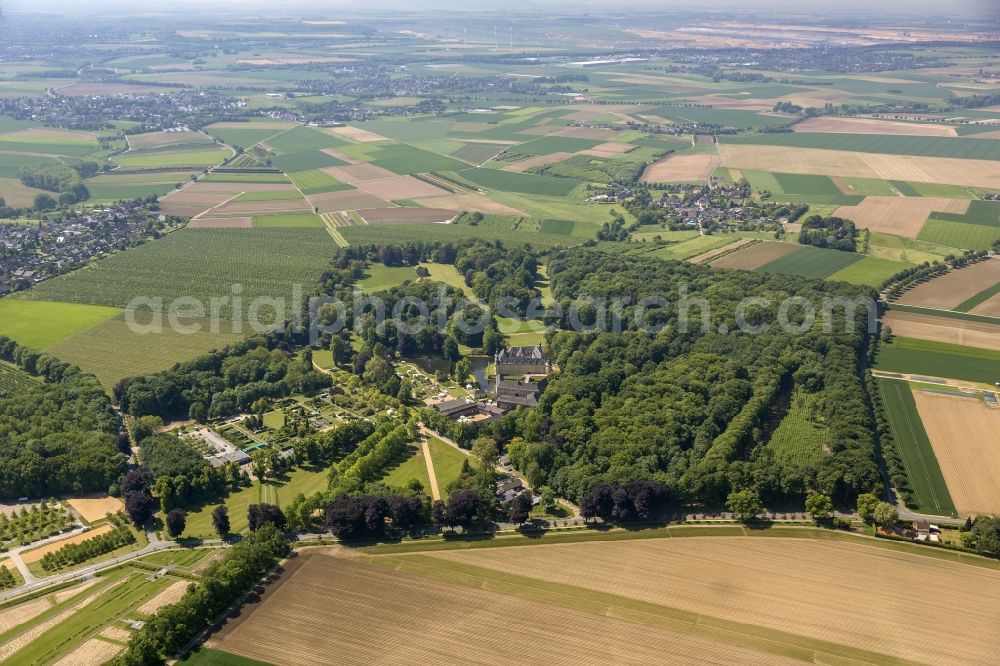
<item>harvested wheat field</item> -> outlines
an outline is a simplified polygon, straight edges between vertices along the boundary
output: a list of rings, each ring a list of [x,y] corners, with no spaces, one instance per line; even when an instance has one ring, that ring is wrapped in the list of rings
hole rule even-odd
[[[787,173],[853,177],[949,184],[1000,189],[1000,161],[891,155],[845,151],[758,145],[731,144],[721,143],[718,148],[722,158],[722,165],[733,168]]]
[[[154,614],[163,606],[175,603],[180,600],[191,583],[188,581],[178,581],[173,583],[137,608],[138,612],[144,614]]]
[[[971,313],[981,315],[995,317],[1000,317],[1000,294],[997,294],[984,301],[980,304],[970,310]]]
[[[371,164],[360,162],[360,163],[343,166],[326,167],[322,168],[323,171],[338,181],[346,183],[353,183],[368,180],[397,177],[398,174],[383,168]]]
[[[107,626],[101,632],[99,635],[113,640],[127,642],[130,638],[132,634],[130,630],[115,626]]]
[[[350,165],[357,164],[361,162],[358,158],[336,150],[331,148],[322,149],[321,152],[325,153]]]
[[[548,154],[530,157],[510,163],[504,166],[503,171],[524,172],[532,168],[562,161],[574,155],[574,153],[566,152],[557,152]]]
[[[457,211],[448,209],[430,208],[395,207],[393,208],[379,208],[358,210],[357,214],[367,223],[372,225],[385,224],[438,223],[448,222],[458,215]]]
[[[93,498],[76,498],[67,500],[68,504],[88,522],[93,522],[105,518],[106,514],[113,514],[124,510],[124,504],[120,499],[108,496]]]
[[[238,216],[282,213],[286,214],[305,213],[312,212],[312,208],[304,198],[284,200],[250,201],[230,201],[216,207],[212,210],[213,215],[225,216],[234,215]]]
[[[719,156],[712,154],[696,154],[694,155],[672,155],[655,162],[646,168],[641,178],[643,182],[663,183],[676,182],[706,182],[720,162]]]
[[[709,262],[720,255],[738,251],[746,246],[754,243],[754,239],[741,239],[720,248],[714,249],[689,259],[688,262],[697,264]]]
[[[29,621],[41,614],[51,607],[51,602],[46,597],[39,597],[0,611],[0,634],[4,634],[11,629]]]
[[[91,638],[62,658],[55,662],[53,666],[99,666],[107,662],[124,649],[124,646],[115,644],[98,638]]]
[[[616,142],[608,142],[595,146],[590,149],[582,151],[578,154],[600,157],[614,157],[628,152],[637,148],[632,144]]]
[[[758,636],[766,639],[768,631],[784,632],[923,663],[991,663],[1000,647],[1000,632],[996,631],[995,609],[1000,602],[1000,571],[951,563],[908,552],[891,551],[855,543],[768,537],[686,537],[682,538],[434,552],[427,557],[574,586],[698,614],[700,623],[712,624],[712,618],[759,626]],[[933,586],[948,593],[934,596],[934,603],[914,603],[913,588],[920,581],[933,581]]]
[[[308,198],[312,205],[318,208],[320,213],[343,211],[384,206],[390,206],[388,202],[368,193],[357,190],[343,190],[332,192],[312,195]]]
[[[920,417],[931,443],[941,471],[957,511],[962,515],[1000,514],[1000,408],[990,408],[978,397],[960,397],[924,391],[914,391],[914,396]]]
[[[841,133],[887,135],[931,136],[954,137],[958,135],[953,127],[939,124],[926,124],[862,118],[814,117],[795,124],[792,128],[795,132]]]
[[[28,564],[39,561],[47,554],[55,551],[69,544],[78,544],[105,533],[112,531],[113,526],[107,523],[83,533],[49,543],[42,546],[22,553],[22,558],[24,562]]]
[[[891,327],[893,335],[987,349],[1000,350],[1000,325],[945,318],[936,316],[897,311],[890,311],[881,319],[884,325]]]
[[[711,262],[712,267],[747,270],[755,270],[771,262],[801,249],[798,244],[770,241],[765,241],[719,258]]]
[[[328,128],[327,131],[333,134],[349,140],[361,143],[384,141],[390,140],[385,137],[361,128],[350,126]]]
[[[970,200],[930,197],[868,196],[860,204],[853,206],[842,206],[835,211],[834,215],[853,220],[858,227],[915,239],[929,216],[934,212],[964,214],[968,209]]]
[[[527,214],[517,209],[502,204],[482,195],[474,193],[464,193],[460,194],[448,194],[439,196],[423,197],[415,200],[419,205],[427,207],[474,211],[504,215],[508,215],[525,217]]]
[[[903,304],[942,309],[952,309],[972,297],[995,285],[1000,283],[1000,259],[990,259],[959,269],[950,271],[944,275],[924,283],[905,293],[898,301]]]
[[[235,217],[201,217],[190,220],[188,224],[188,228],[250,228],[252,225],[252,217]]]
[[[303,553],[290,564],[280,580],[265,593],[260,603],[245,608],[208,642],[208,646],[260,660],[292,666],[329,664],[332,658],[340,665],[402,664],[424,660],[437,665],[527,663],[579,665],[584,664],[649,664],[730,663],[785,664],[793,660],[680,632],[573,609],[373,566],[320,552]]]
[[[355,186],[358,190],[367,192],[384,200],[412,199],[420,197],[446,195],[447,191],[411,176],[396,176],[388,178],[358,182]]]
[[[89,604],[102,594],[115,586],[112,585],[85,598],[54,616],[24,631],[5,643],[0,643],[0,662],[7,660],[17,652],[27,646],[50,629],[66,621],[73,616],[76,612]],[[21,604],[14,608],[19,608],[24,605]]]

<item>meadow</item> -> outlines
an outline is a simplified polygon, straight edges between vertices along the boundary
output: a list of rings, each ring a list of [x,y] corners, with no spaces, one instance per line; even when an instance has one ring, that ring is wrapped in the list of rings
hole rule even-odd
[[[877,382],[881,398],[884,405],[898,453],[902,458],[911,487],[910,503],[916,510],[935,515],[954,515],[956,510],[919,412],[909,382],[899,380],[879,378]]]
[[[788,411],[772,434],[766,446],[773,451],[776,463],[789,470],[810,468],[824,455],[823,448],[826,436],[826,430],[818,421],[816,414],[819,412],[818,397],[804,392],[796,392],[791,396]]]
[[[366,225],[345,227],[338,229],[351,245],[356,245],[437,241],[447,242],[471,238],[479,238],[491,241],[498,240],[505,243],[520,245],[528,244],[538,247],[548,247],[567,244],[567,237],[562,235],[542,234],[526,234],[501,228],[481,227],[471,227],[466,225],[427,223],[415,223],[403,225]]]

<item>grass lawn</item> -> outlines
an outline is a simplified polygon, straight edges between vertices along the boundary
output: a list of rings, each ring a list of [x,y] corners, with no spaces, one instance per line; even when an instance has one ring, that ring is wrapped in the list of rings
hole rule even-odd
[[[300,467],[286,473],[284,477],[276,479],[266,479],[263,485],[256,480],[252,485],[230,494],[223,502],[211,502],[188,512],[184,538],[217,538],[211,519],[212,510],[220,503],[224,503],[228,507],[232,533],[240,533],[248,528],[247,512],[249,505],[264,502],[286,506],[300,493],[308,496],[327,487],[328,468]]]
[[[1000,351],[901,337],[895,337],[891,343],[882,345],[877,358],[876,367],[880,370],[938,377],[990,384],[1000,383]]]
[[[461,476],[461,468],[468,456],[442,441],[433,437],[428,437],[428,443],[439,487],[443,496],[447,494],[448,487]]]
[[[0,335],[5,335],[22,344],[37,350],[43,350],[71,336],[107,320],[122,312],[119,308],[50,301],[30,301],[4,297],[0,302]]]
[[[396,467],[387,473],[380,481],[386,485],[403,488],[413,479],[418,480],[422,485],[426,494],[431,495],[431,486],[425,460],[420,445],[410,445],[407,458]]]
[[[454,265],[433,263],[424,263],[420,265],[427,268],[430,274],[430,280],[437,281],[462,290],[468,299],[474,301],[478,301],[471,289],[465,285],[464,277],[460,275]]]
[[[369,293],[380,291],[399,285],[406,280],[416,281],[418,279],[415,272],[415,268],[410,266],[390,267],[379,264],[372,264],[367,271],[367,276],[357,283],[362,290]]]
[[[912,491],[911,503],[919,510],[939,515],[951,515],[956,512],[928,437],[922,423],[908,382],[888,379],[878,379],[879,389],[890,423],[897,449],[903,460]]]

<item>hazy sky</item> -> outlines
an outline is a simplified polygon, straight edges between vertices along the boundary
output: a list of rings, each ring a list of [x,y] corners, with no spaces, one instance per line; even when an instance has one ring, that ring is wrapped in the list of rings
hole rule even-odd
[[[766,14],[776,10],[781,15],[800,15],[815,12],[819,15],[841,15],[848,13],[907,15],[924,14],[951,14],[966,20],[987,14],[1000,14],[1000,2],[996,0],[700,0],[616,0],[521,0],[514,5],[523,11],[553,10],[574,13],[619,11],[628,14],[630,10],[695,12],[701,10],[736,10],[740,12]],[[348,9],[376,11],[400,8],[432,11],[427,0],[278,0],[150,0],[6,0],[0,0],[0,6],[10,11],[46,11],[66,9],[91,12],[109,8],[121,11],[135,10],[139,12],[202,9],[236,9],[242,13],[274,12],[283,14],[298,9],[304,13],[315,14],[328,10]],[[433,5],[438,8],[463,9],[473,11],[496,10],[505,6],[492,0],[446,0]]]

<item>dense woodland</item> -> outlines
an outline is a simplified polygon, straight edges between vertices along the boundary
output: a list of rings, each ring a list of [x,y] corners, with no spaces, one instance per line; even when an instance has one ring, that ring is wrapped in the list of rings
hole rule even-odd
[[[14,364],[38,378],[38,382],[26,382],[0,400],[0,500],[25,496],[44,497],[69,493],[104,492],[116,484],[124,470],[125,457],[119,449],[118,422],[110,400],[94,376],[84,373],[78,368],[24,347],[0,335],[0,359]]]
[[[517,457],[522,469],[530,468],[535,480],[578,502],[598,482],[623,484],[638,479],[659,481],[680,501],[720,505],[731,491],[754,487],[766,501],[780,502],[803,496],[808,489],[819,490],[848,505],[856,495],[879,487],[871,411],[860,376],[868,342],[863,315],[845,333],[842,310],[835,312],[833,333],[821,332],[822,316],[801,334],[789,334],[776,327],[778,303],[791,296],[805,297],[819,306],[822,297],[865,295],[866,289],[783,276],[718,271],[687,264],[595,254],[584,249],[556,253],[548,264],[555,296],[565,305],[581,295],[611,298],[627,294],[633,303],[651,295],[667,298],[671,305],[647,312],[647,320],[664,325],[658,334],[636,330],[631,308],[624,309],[622,334],[560,331],[550,336],[548,351],[560,370],[551,380],[537,408],[521,413]],[[777,465],[765,442],[784,414],[793,389],[817,396],[827,430],[819,465],[793,468]],[[749,324],[771,323],[771,329],[759,335],[736,331],[734,315],[736,304],[747,295],[768,298],[772,305],[748,311]],[[711,326],[703,334],[699,306],[692,305],[688,333],[678,323],[678,286],[686,284],[690,299],[704,299],[711,308]],[[793,308],[788,319],[798,322]],[[731,332],[720,335],[721,324]]]

